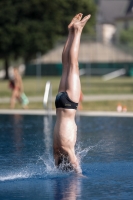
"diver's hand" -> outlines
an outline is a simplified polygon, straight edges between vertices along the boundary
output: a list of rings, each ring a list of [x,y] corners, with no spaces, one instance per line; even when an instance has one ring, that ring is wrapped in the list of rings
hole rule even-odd
[[[84,178],[88,178],[88,177],[84,175],[81,173],[80,173],[75,174],[79,177]]]

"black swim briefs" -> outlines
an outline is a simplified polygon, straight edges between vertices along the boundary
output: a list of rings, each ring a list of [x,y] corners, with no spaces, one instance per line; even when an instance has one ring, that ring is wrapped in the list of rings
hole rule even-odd
[[[78,103],[73,102],[68,96],[67,92],[61,92],[57,94],[55,101],[55,107],[58,108],[73,109],[77,109],[78,105]]]

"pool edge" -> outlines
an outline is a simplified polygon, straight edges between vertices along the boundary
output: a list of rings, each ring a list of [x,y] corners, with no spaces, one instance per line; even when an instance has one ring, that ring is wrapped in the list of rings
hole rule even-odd
[[[112,117],[110,116],[114,117],[112,116],[119,117],[133,117],[133,112],[122,112],[106,111],[77,111],[77,115],[84,116],[107,116]],[[15,114],[30,115],[55,115],[56,113],[56,111],[54,110],[50,111],[42,110],[30,110],[14,109],[11,110],[7,109],[1,109],[0,112],[0,114]]]

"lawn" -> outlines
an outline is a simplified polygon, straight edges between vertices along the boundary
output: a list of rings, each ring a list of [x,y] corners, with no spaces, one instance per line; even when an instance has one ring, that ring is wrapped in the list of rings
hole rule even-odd
[[[107,94],[105,95],[112,94],[133,94],[133,78],[131,77],[122,77],[110,80],[111,81],[104,81],[102,77],[91,77],[83,76],[82,75],[81,80],[82,91],[84,95],[94,95]],[[45,88],[46,81],[50,81],[52,86],[52,93],[54,98],[57,93],[58,87],[60,79],[60,77],[47,77],[49,76],[40,78],[34,77],[25,77],[23,78],[24,90],[26,94],[28,97],[32,97],[36,96],[43,97]],[[122,100],[121,98],[121,101],[113,100],[115,101],[105,101],[107,100],[102,101],[88,102],[83,102],[83,110],[89,110],[108,111],[115,111],[118,103],[121,102],[122,105],[126,105],[128,109],[128,111],[133,111],[133,100]],[[9,97],[11,96],[11,92],[9,88],[8,87],[8,81],[2,80],[1,79],[0,86],[0,97]],[[30,102],[29,107],[29,109],[43,109],[43,105],[42,102]],[[6,103],[2,103],[4,104],[0,104],[0,109],[5,108],[9,108],[9,105]],[[17,104],[15,108],[21,108],[21,104]],[[53,110],[54,108],[54,101],[53,103]]]

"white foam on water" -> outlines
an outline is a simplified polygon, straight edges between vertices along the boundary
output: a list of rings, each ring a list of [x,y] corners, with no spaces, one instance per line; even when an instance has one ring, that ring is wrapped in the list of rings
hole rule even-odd
[[[17,169],[12,169],[12,171],[5,171],[1,172],[4,173],[1,175],[0,173],[0,182],[3,181],[7,181],[25,179],[39,178],[39,179],[55,177],[56,176],[60,173],[59,171],[54,164],[54,160],[53,160],[52,156],[46,157],[44,154],[43,156],[39,156],[37,162],[33,164],[34,163],[30,163],[25,166],[25,167]]]
[[[9,173],[8,175],[4,176],[0,176],[0,181],[14,180],[17,179],[25,179],[29,177],[29,175],[27,174],[23,174],[20,172],[21,173],[17,173],[15,174]]]
[[[23,179],[27,179],[36,177],[36,176],[41,174],[40,171],[39,165],[38,168],[36,164],[32,164],[30,163],[28,164],[24,167],[15,169],[16,168],[12,168],[12,171],[1,171],[2,175],[0,175],[0,181],[7,181],[14,180]]]

